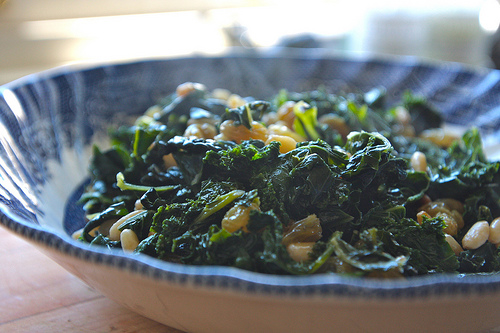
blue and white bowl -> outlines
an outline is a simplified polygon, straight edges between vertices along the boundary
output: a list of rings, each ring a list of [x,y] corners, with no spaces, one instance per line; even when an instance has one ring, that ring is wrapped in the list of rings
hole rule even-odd
[[[353,332],[424,331],[455,332],[500,330],[500,275],[437,275],[399,280],[369,280],[328,274],[302,277],[264,275],[227,267],[190,266],[164,262],[141,255],[130,255],[88,246],[72,239],[70,234],[84,225],[83,210],[75,203],[87,179],[87,170],[92,144],[106,148],[107,130],[110,125],[126,124],[163,96],[174,91],[177,85],[186,81],[202,82],[209,88],[226,88],[241,95],[268,98],[282,88],[298,91],[317,88],[321,83],[335,90],[357,89],[365,91],[377,86],[385,86],[389,99],[398,100],[407,89],[425,97],[442,111],[448,123],[455,125],[478,125],[491,147],[500,141],[500,71],[464,67],[457,64],[425,64],[412,59],[360,59],[320,56],[321,55],[240,55],[140,61],[84,67],[64,67],[26,77],[0,87],[0,222],[6,227],[34,244],[69,271],[110,298],[140,314],[178,329],[191,332]]]

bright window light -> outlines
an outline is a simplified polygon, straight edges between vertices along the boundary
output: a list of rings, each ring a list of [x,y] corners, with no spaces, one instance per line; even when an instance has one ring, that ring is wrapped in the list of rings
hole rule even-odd
[[[481,8],[479,15],[479,22],[482,29],[487,32],[492,33],[498,29],[500,25],[500,2],[497,0],[486,0]]]
[[[60,40],[65,39],[75,41],[67,51],[74,59],[85,60],[125,59],[141,57],[176,56],[200,52],[211,54],[219,52],[224,48],[224,41],[217,27],[204,20],[200,12],[196,11],[144,14],[85,18],[30,21],[23,24],[22,32],[27,40]]]

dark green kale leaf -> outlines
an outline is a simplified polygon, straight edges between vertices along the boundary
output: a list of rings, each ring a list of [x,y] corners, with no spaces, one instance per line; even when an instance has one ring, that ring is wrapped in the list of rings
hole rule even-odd
[[[408,264],[417,274],[421,274],[445,272],[456,272],[459,267],[459,263],[455,254],[445,239],[443,230],[445,225],[441,218],[424,219],[421,225],[412,219],[404,218],[399,220],[395,219],[387,224],[382,229],[391,233],[397,243],[408,248],[409,254]]]
[[[113,249],[113,248],[117,249],[121,246],[119,241],[113,241],[101,234],[98,234],[90,243],[91,245],[95,245],[104,246],[108,248],[109,249]]]
[[[256,175],[269,164],[274,165],[279,154],[279,143],[273,142],[269,145],[265,146],[263,142],[258,140],[245,141],[238,145],[235,145],[229,149],[217,151],[208,151],[203,160],[203,170],[202,179],[212,178],[221,180],[226,179],[233,180],[244,184],[248,184],[252,176]]]
[[[378,133],[354,132],[349,136],[346,148],[352,155],[345,169],[342,174],[342,178],[351,185],[351,191],[349,195],[349,199],[343,207],[343,211],[354,217],[352,222],[343,226],[341,230],[345,233],[345,236],[352,234],[353,230],[360,228],[363,224],[364,215],[375,209],[383,211],[395,207],[405,205],[412,200],[421,197],[428,185],[428,179],[423,175],[408,175],[406,161],[390,154],[392,147],[388,141]],[[418,180],[418,183],[411,183],[412,180]]]
[[[122,231],[126,229],[129,229],[135,232],[139,239],[145,239],[149,234],[153,219],[154,212],[152,211],[144,210],[127,219],[122,223],[118,226],[118,230]]]
[[[158,236],[154,243],[155,248],[154,251],[157,258],[168,261],[178,262],[180,257],[184,254],[184,250],[182,247],[174,249],[173,246],[173,242],[175,238],[189,231],[190,225],[186,220],[186,214],[183,214],[188,211],[189,207],[188,203],[178,203],[159,207],[153,218],[152,229]],[[190,212],[189,217],[195,217],[197,212]]]
[[[93,146],[92,157],[90,164],[91,177],[94,183],[101,182],[106,185],[113,184],[115,181],[117,173],[125,169],[130,164],[130,155],[119,147],[103,152],[96,146]]]
[[[480,273],[491,272],[500,270],[500,255],[499,251],[495,245],[491,243],[487,242],[477,249],[473,250],[467,250],[461,252],[458,258],[460,265],[460,272],[465,273]]]
[[[145,161],[145,157],[149,155],[152,147],[154,147],[157,141],[167,138],[176,133],[174,123],[170,127],[154,122],[147,123],[138,121],[138,125],[127,127],[126,126],[110,131],[112,147],[103,153],[95,146],[89,168],[91,175],[91,182],[88,187],[80,202],[85,204],[85,210],[91,213],[105,209],[109,204],[124,201],[128,203],[134,202],[140,195],[133,190],[129,191],[121,189],[116,184],[117,175],[122,174],[127,181],[139,186],[146,185],[160,186],[173,183],[168,181],[169,175],[165,172],[162,158],[155,161]],[[167,181],[163,184],[157,180],[153,185],[146,176],[153,173],[162,174]],[[185,122],[181,128],[185,128]]]
[[[112,241],[104,234],[90,235],[90,231],[131,212],[138,198],[145,210],[121,223],[119,230],[132,229],[141,241],[135,251],[164,260],[189,264],[231,266],[263,273],[300,275],[321,272],[344,272],[362,276],[391,277],[444,272],[466,272],[479,273],[500,270],[499,253],[489,242],[476,250],[467,250],[457,257],[445,240],[444,221],[441,217],[426,219],[419,225],[413,218],[425,193],[432,198],[452,197],[465,203],[464,227],[455,238],[460,239],[474,221],[489,220],[500,215],[500,163],[491,163],[485,158],[478,130],[471,130],[447,150],[418,138],[406,138],[389,132],[398,126],[395,108],[387,109],[384,89],[376,89],[367,93],[332,94],[323,89],[301,93],[280,92],[272,103],[258,101],[233,109],[227,109],[223,102],[210,99],[204,89],[196,89],[184,96],[171,96],[152,117],[147,115],[138,119],[134,126],[120,128],[112,133],[112,148],[104,153],[95,148],[92,164],[92,180],[82,200],[88,213],[99,213],[85,226],[82,239],[111,248],[120,246],[120,242]],[[266,112],[274,111],[289,100],[295,101],[295,130],[311,141],[298,143],[293,151],[281,155],[278,141],[267,144],[257,139],[240,143],[182,137],[189,117],[221,122],[231,120],[248,128]],[[289,254],[283,238],[288,226],[315,214],[320,240],[316,242],[307,260],[296,262]],[[441,118],[425,100],[407,93],[402,104],[410,113],[416,132],[441,125]],[[222,221],[228,211],[235,206],[252,207],[247,226],[232,233],[222,228]],[[346,136],[318,119],[325,115],[342,118],[349,129],[356,131]],[[429,172],[412,171],[408,161],[416,150],[427,155]],[[178,166],[167,168],[163,158],[171,153]]]
[[[81,237],[83,241],[89,242],[93,242],[94,237],[89,233],[94,229],[99,227],[108,221],[116,220],[128,214],[132,207],[127,207],[126,202],[120,202],[111,205],[96,215],[84,226]]]
[[[342,262],[359,271],[363,272],[363,274],[384,273],[389,272],[403,274],[403,268],[409,258],[404,255],[407,251],[403,247],[393,244],[392,248],[398,247],[400,253],[396,256],[387,252],[384,248],[390,245],[381,241],[384,235],[374,228],[363,231],[360,235],[360,239],[354,246],[341,239],[342,233],[338,232],[334,233],[330,241],[333,245],[334,251],[337,258]]]
[[[204,110],[218,116],[222,115],[226,109],[226,105],[220,100],[208,97],[206,91],[200,87],[194,87],[196,88],[184,96],[170,95],[162,109],[159,113],[154,116],[156,120],[162,123],[167,124],[169,120],[173,116],[180,118],[189,116],[193,110],[200,109]]]
[[[254,211],[251,215],[249,233],[241,230],[231,233],[215,225],[211,226],[206,233],[201,234],[188,231],[173,240],[172,248],[174,253],[179,254],[179,260],[184,263],[198,265],[204,265],[208,264],[237,267],[258,272],[280,274],[308,274],[314,265],[310,262],[304,263],[297,263],[291,259],[285,247],[281,244],[282,234],[282,224],[272,212],[264,212]]]
[[[260,190],[268,187],[263,182],[269,172],[273,170],[280,164],[279,154],[279,143],[273,142],[266,146],[262,141],[254,140],[250,140],[225,150],[215,151],[208,151],[203,160],[203,171],[201,176],[201,180],[210,179],[217,181],[227,180],[236,182],[240,184],[244,190],[249,191],[256,188],[261,196]]]
[[[197,235],[205,233],[209,230],[212,225],[218,225],[220,228],[220,221],[236,200],[243,200],[244,196],[252,197],[255,195],[238,189],[237,184],[225,181],[217,182],[208,180],[201,183],[201,189],[197,194],[196,198],[180,203],[171,203],[164,206],[160,206],[157,211],[152,223],[152,229],[160,234],[156,243],[156,250],[159,257],[165,259],[180,256],[193,256],[191,245],[198,241]],[[197,240],[190,241],[188,246],[180,241],[175,240],[182,235],[186,239],[195,237]]]
[[[480,135],[478,129],[471,129],[464,134],[462,140],[455,142],[447,151],[448,155],[445,159],[443,164],[437,165],[431,164],[431,184],[429,188],[429,195],[436,198],[443,197],[451,197],[464,202],[469,196],[473,195],[478,191],[483,193],[483,195],[489,195],[494,198],[498,198],[498,185],[500,178],[500,162],[489,162],[486,158],[483,151]],[[498,208],[498,202],[495,206],[495,212]]]
[[[145,254],[152,257],[157,257],[156,246],[159,236],[158,232],[147,237],[141,241],[134,251],[134,253],[140,253]]]
[[[305,217],[315,208],[334,205],[347,200],[347,184],[340,179],[340,167],[345,166],[347,159],[346,154],[334,150],[323,142],[311,142],[306,145],[300,145],[294,150],[286,154],[279,154],[279,143],[273,142],[264,147],[260,141],[247,141],[230,149],[217,152],[213,151],[208,152],[204,160],[202,179],[207,178],[218,180],[228,179],[240,183],[246,191],[253,189],[258,191],[263,211],[272,210],[287,224],[290,217],[296,219]]]
[[[203,160],[208,151],[220,151],[228,147],[235,146],[235,143],[225,142],[217,142],[213,140],[207,140],[196,138],[189,138],[181,136],[175,136],[166,142],[162,141],[157,142],[145,160],[146,163],[150,164],[161,163],[163,156],[172,154],[183,176],[184,181],[189,185],[195,185],[200,183],[200,179],[203,167]]]
[[[350,185],[341,178],[339,170],[330,166],[316,153],[306,155],[288,172],[290,189],[283,194],[285,201],[285,207],[291,216],[295,218],[308,215],[314,212],[320,212],[332,206],[338,206],[349,199]]]
[[[403,105],[409,112],[411,116],[411,123],[414,129],[416,134],[419,134],[425,130],[432,128],[440,128],[443,124],[443,118],[439,111],[433,106],[424,98],[420,96],[416,96],[409,91],[406,91],[403,97]]]
[[[122,201],[121,192],[115,184],[116,178],[116,174],[124,169],[129,163],[129,156],[119,148],[107,151],[103,153],[98,147],[94,146],[89,168],[91,175],[91,182],[87,187],[85,192],[80,198],[79,203],[84,204],[84,208],[87,213],[96,213],[103,210],[111,204],[118,201]]]
[[[346,167],[344,174],[347,177],[354,178],[353,176],[366,172],[372,174],[378,169],[379,165],[385,162],[388,158],[389,153],[392,151],[392,146],[388,139],[378,133],[358,132],[351,132],[348,137],[344,148],[353,155],[349,159],[349,163]]]
[[[326,91],[325,87],[319,87],[317,90],[301,92],[292,92],[282,89],[274,98],[273,103],[279,107],[288,101],[292,101],[296,102],[303,101],[308,104],[317,108],[318,116],[329,113],[338,111],[338,105],[345,99],[339,95],[331,94]]]

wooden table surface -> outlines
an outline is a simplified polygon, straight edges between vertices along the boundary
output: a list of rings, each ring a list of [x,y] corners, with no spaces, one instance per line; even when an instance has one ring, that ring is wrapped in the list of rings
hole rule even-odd
[[[0,332],[132,332],[152,332],[179,333],[180,331],[165,326],[134,313],[106,298],[63,269],[33,246],[1,226],[0,227]]]

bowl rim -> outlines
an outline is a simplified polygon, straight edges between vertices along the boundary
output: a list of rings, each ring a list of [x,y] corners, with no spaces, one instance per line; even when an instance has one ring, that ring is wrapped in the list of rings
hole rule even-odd
[[[452,297],[468,297],[472,295],[491,295],[500,293],[500,273],[463,275],[457,274],[437,274],[425,276],[417,276],[406,279],[369,279],[332,274],[321,274],[306,276],[273,275],[253,272],[232,267],[216,266],[197,266],[166,262],[140,254],[129,255],[119,250],[107,250],[96,247],[92,247],[56,232],[11,215],[5,211],[5,206],[0,203],[0,224],[37,247],[46,248],[68,257],[129,272],[155,281],[168,283],[185,288],[195,288],[249,295],[273,297],[291,297],[301,299],[320,298],[325,299],[388,300],[409,300],[441,298],[445,296]]]
[[[70,235],[64,235],[31,222],[24,218],[11,213],[5,203],[0,203],[0,224],[21,237],[38,246],[47,247],[66,256],[131,272],[152,280],[162,281],[189,288],[193,287],[272,297],[287,297],[304,298],[319,297],[331,299],[343,298],[380,300],[385,299],[417,299],[448,296],[468,296],[500,293],[500,273],[462,275],[458,274],[439,274],[412,277],[408,279],[396,280],[369,279],[331,274],[320,274],[309,276],[285,276],[257,273],[231,267],[211,266],[196,266],[166,262],[143,255],[130,255],[118,250],[107,251],[97,247],[92,247],[72,239]],[[152,61],[163,61],[202,58],[207,56],[190,56],[178,58],[148,58],[129,61],[80,63],[65,65],[26,76],[1,86],[0,90],[13,88],[36,81],[48,79],[78,71],[84,71],[102,67],[141,64]],[[372,55],[356,57],[341,55],[326,55],[333,60],[363,62],[390,62],[402,65],[440,67],[441,62],[429,62],[411,57],[381,57]],[[283,57],[316,59],[326,57],[323,52],[313,52],[303,53],[302,51],[283,54],[278,53],[253,55],[233,53],[221,56],[212,56],[208,58],[239,57]],[[487,68],[474,68],[456,63],[445,63],[445,66],[451,66],[466,71],[476,71],[486,74],[494,71],[496,76],[500,76],[500,71]]]
[[[49,79],[61,75],[65,75],[75,72],[84,71],[107,67],[142,64],[150,62],[158,62],[200,59],[241,58],[274,58],[297,59],[327,59],[341,62],[376,63],[390,63],[402,66],[412,66],[436,68],[445,68],[459,70],[463,72],[473,72],[483,75],[494,73],[500,76],[500,69],[492,68],[484,66],[436,59],[409,55],[401,55],[370,52],[344,51],[333,51],[321,48],[290,48],[278,46],[268,48],[264,47],[253,49],[248,49],[239,47],[229,48],[217,55],[200,53],[181,56],[164,56],[138,57],[127,59],[105,60],[86,60],[76,61],[25,75],[9,82],[0,85],[0,89],[5,88],[9,89],[43,79]]]

